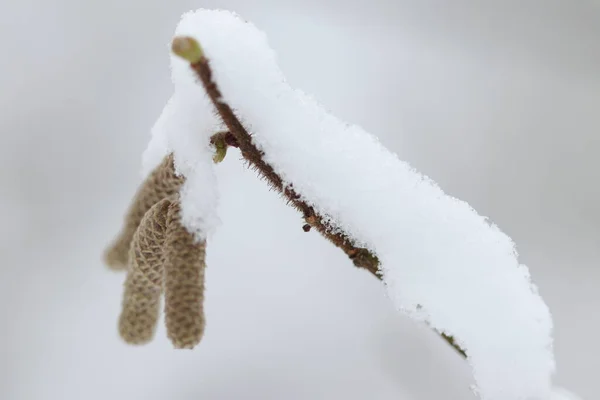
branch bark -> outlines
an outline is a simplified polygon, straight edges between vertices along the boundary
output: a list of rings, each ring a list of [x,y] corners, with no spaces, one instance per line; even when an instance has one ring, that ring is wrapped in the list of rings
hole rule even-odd
[[[354,246],[346,233],[333,232],[332,227],[325,223],[325,218],[315,211],[313,207],[306,203],[290,184],[285,185],[281,178],[274,170],[272,166],[265,162],[263,158],[264,154],[253,144],[251,135],[241,123],[227,103],[222,99],[222,95],[217,85],[212,79],[212,73],[207,57],[202,57],[198,62],[190,64],[200,79],[208,95],[230,133],[234,138],[245,160],[267,181],[270,186],[280,192],[287,199],[288,203],[301,212],[307,224],[314,228],[335,245],[345,252],[357,267],[363,268],[379,278],[379,259],[367,249]]]
[[[314,208],[303,200],[301,194],[294,189],[292,184],[284,184],[282,179],[264,159],[264,153],[253,144],[252,137],[223,98],[218,86],[212,77],[212,71],[207,58],[196,40],[189,37],[176,37],[173,42],[172,49],[174,53],[190,62],[190,66],[199,79],[217,112],[229,131],[216,134],[221,136],[219,142],[239,148],[244,159],[267,181],[270,186],[278,191],[287,199],[288,203],[301,212],[306,223],[302,229],[307,232],[313,228],[345,253],[357,267],[365,269],[378,279],[382,279],[379,267],[379,258],[368,249],[355,246],[347,233],[335,231],[325,221],[330,219],[316,212]],[[465,352],[454,342],[453,338],[444,334],[440,335],[458,352],[465,358]]]

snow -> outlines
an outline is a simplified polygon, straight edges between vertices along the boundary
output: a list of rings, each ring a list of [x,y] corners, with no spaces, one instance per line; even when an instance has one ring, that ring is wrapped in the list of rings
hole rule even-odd
[[[187,179],[179,192],[182,209],[182,223],[191,232],[195,234],[197,240],[203,240],[212,234],[220,223],[217,212],[218,200],[217,182],[212,159],[213,151],[209,143],[210,136],[215,133],[218,123],[215,114],[211,111],[209,100],[204,96],[201,87],[187,85],[183,87],[176,87],[176,91],[167,104],[152,130],[152,138],[143,156],[142,172],[145,176],[160,163],[164,156],[173,151],[176,172]]]
[[[226,11],[200,10],[185,14],[175,34],[195,37],[200,41],[225,99],[235,109],[269,162],[286,182],[291,182],[304,199],[322,213],[332,217],[338,227],[376,253],[381,261],[386,288],[396,307],[417,320],[426,322],[439,331],[452,335],[467,352],[476,383],[476,392],[484,400],[553,400],[575,398],[552,384],[555,362],[552,347],[552,320],[549,310],[531,281],[527,267],[520,264],[512,240],[466,203],[447,195],[429,178],[419,173],[381,145],[375,136],[330,114],[307,94],[289,87],[264,34],[251,24]],[[153,130],[153,138],[143,158],[146,172],[168,151],[174,151],[177,169],[189,179],[183,190],[184,224],[198,234],[212,231],[219,222],[215,212],[217,197],[208,138],[217,124],[207,99],[187,63],[173,56],[172,69],[175,93]]]

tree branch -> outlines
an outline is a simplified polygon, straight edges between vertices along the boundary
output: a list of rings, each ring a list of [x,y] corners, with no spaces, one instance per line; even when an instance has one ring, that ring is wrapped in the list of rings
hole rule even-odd
[[[175,54],[190,62],[191,67],[198,77],[217,112],[229,131],[216,134],[211,140],[217,151],[215,161],[224,159],[225,152],[222,148],[223,144],[239,147],[242,155],[247,162],[267,181],[270,186],[278,191],[286,198],[288,203],[301,212],[306,223],[303,228],[307,233],[311,228],[315,229],[336,246],[343,250],[357,267],[365,269],[378,279],[382,279],[379,269],[379,260],[376,255],[366,248],[356,247],[352,242],[348,234],[334,230],[326,221],[331,220],[315,211],[314,207],[305,202],[300,194],[294,189],[292,184],[284,184],[282,179],[264,159],[264,153],[253,144],[252,135],[246,130],[229,105],[225,102],[217,84],[212,78],[212,72],[209,63],[197,41],[189,37],[178,37],[173,40],[172,49]],[[453,338],[444,334],[440,335],[457,351],[462,355],[466,356],[463,350],[455,344]]]

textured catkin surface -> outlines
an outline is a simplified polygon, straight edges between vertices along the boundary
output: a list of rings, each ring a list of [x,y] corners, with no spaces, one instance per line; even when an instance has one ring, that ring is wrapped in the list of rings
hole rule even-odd
[[[165,317],[169,337],[176,348],[193,348],[202,338],[205,324],[203,308],[205,256],[206,241],[199,242],[182,224],[179,190],[185,179],[176,175],[172,154],[165,157],[159,166],[154,169],[138,190],[126,216],[124,227],[116,240],[105,253],[105,261],[113,269],[127,269],[121,313],[119,320],[119,333],[126,342],[132,344],[144,344],[153,339],[160,313],[160,297],[165,292]]]
[[[173,162],[173,156],[172,154],[164,158],[159,166],[155,169],[151,173],[139,188],[125,217],[125,222],[121,232],[114,242],[107,250],[104,256],[106,264],[110,267],[117,270],[122,270],[127,268],[129,251],[130,245],[134,235],[144,216],[150,208],[160,201],[177,193],[184,181],[184,178],[176,175]]]
[[[163,262],[163,248],[165,240],[167,212],[171,203],[170,199],[164,199],[152,207],[144,216],[139,227],[134,234],[129,253],[130,261],[125,284],[122,307],[122,311],[119,321],[119,333],[126,342],[132,344],[143,344],[151,340],[155,332],[160,310],[160,297],[162,290]]]
[[[178,201],[173,201],[169,208],[167,216],[167,228],[164,251],[164,261],[165,315],[168,336],[176,348],[192,348],[200,342],[204,331],[205,323],[203,306],[204,290],[206,241],[198,242],[181,224],[181,209]]]

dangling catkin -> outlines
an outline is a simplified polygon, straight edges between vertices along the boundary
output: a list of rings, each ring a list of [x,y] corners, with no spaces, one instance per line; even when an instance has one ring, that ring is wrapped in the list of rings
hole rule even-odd
[[[138,190],[126,216],[124,227],[117,238],[105,253],[105,261],[113,269],[128,269],[119,324],[120,335],[128,344],[145,344],[153,338],[160,312],[160,296],[165,292],[165,316],[168,335],[175,348],[193,348],[202,339],[205,323],[203,308],[205,257],[206,241],[199,242],[181,223],[181,209],[178,192],[185,179],[176,175],[172,153],[151,173]]]
[[[125,217],[125,222],[121,232],[114,242],[106,251],[104,257],[106,264],[113,269],[120,270],[127,268],[129,250],[132,239],[136,231],[144,216],[153,205],[164,199],[177,193],[184,181],[184,178],[176,175],[173,162],[173,155],[171,154],[164,158],[160,165],[152,171],[152,172],[142,184],[138,190],[131,204]]]
[[[141,344],[149,342],[153,337],[159,316],[160,306],[160,297],[162,292],[164,259],[163,254],[167,224],[167,213],[171,203],[169,199],[164,199],[153,206],[144,216],[138,228],[134,233],[129,256],[130,264],[128,269],[123,298],[122,311],[119,320],[119,333],[126,342],[132,344]]]
[[[181,209],[178,201],[173,201],[170,206],[167,217],[167,228],[164,251],[164,262],[165,313],[167,332],[175,348],[192,348],[200,342],[204,332],[205,322],[203,306],[204,295],[205,263],[205,257],[206,241],[196,241],[195,237],[181,225]]]

